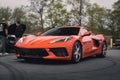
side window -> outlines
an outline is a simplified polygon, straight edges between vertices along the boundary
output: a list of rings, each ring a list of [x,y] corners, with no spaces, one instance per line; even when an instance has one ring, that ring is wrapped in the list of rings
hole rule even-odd
[[[83,36],[86,31],[87,33],[87,30],[83,28],[80,32],[80,35]]]

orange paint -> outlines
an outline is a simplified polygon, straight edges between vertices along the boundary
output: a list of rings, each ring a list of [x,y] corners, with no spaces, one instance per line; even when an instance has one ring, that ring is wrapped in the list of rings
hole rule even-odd
[[[72,58],[72,54],[73,46],[76,41],[79,41],[81,43],[82,49],[82,58],[83,58],[94,55],[100,54],[102,49],[102,44],[105,40],[105,38],[102,34],[98,35],[93,34],[93,33],[89,35],[90,32],[85,32],[85,35],[87,36],[81,36],[81,34],[85,31],[81,31],[85,28],[83,27],[79,27],[79,31],[77,35],[63,36],[27,36],[23,38],[23,42],[20,42],[18,41],[15,46],[19,48],[32,49],[45,49],[45,50],[48,54],[47,56],[43,56],[42,58],[47,59],[64,60],[71,60]],[[68,55],[66,56],[56,56],[50,49],[53,48],[62,48],[66,49]],[[70,40],[69,40],[65,42],[64,41],[52,43],[53,41],[58,40],[63,38],[67,38],[65,37],[71,37]],[[100,41],[99,46],[96,46],[94,40],[92,39],[98,40],[99,43]],[[19,52],[17,55],[16,53],[16,57],[20,57],[20,56]],[[76,28],[78,28],[77,26]]]

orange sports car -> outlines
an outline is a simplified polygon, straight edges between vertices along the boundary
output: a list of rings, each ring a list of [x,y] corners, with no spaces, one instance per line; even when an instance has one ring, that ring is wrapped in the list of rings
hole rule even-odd
[[[73,27],[68,26],[66,27],[59,27],[51,29],[45,32],[38,36],[26,36],[21,38],[17,41],[15,45],[16,47],[16,57],[19,58],[25,59],[40,58],[46,59],[63,60],[70,60],[74,62],[74,63],[78,63],[82,58],[88,57],[94,55],[101,57],[105,57],[106,55],[107,48],[106,39],[104,35],[100,34],[96,35],[87,30],[83,27],[79,26],[71,26]]]

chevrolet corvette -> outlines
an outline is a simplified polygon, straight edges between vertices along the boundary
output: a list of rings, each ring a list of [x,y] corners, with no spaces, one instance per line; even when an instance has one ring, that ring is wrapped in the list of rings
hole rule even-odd
[[[100,34],[95,35],[83,27],[78,26],[74,26],[70,27],[71,26],[67,26],[65,27],[59,27],[51,29],[45,32],[38,36],[39,35],[34,36],[32,35],[23,37],[18,40],[15,45],[16,47],[16,57],[19,59],[25,59],[25,60],[29,59],[38,58],[57,60],[69,60],[73,62],[73,63],[77,63],[80,62],[81,59],[84,58],[95,55],[96,56],[100,57],[104,57],[106,56],[107,48],[106,39],[104,35]]]

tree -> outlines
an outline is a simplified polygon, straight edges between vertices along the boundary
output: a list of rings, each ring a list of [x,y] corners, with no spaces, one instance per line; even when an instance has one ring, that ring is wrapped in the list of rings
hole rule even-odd
[[[49,27],[53,28],[57,26],[59,26],[68,25],[69,19],[69,13],[68,13],[66,8],[64,7],[66,6],[61,3],[64,1],[60,0],[50,0],[50,2],[49,2],[46,16],[46,20],[45,20],[48,26]]]
[[[30,5],[30,10],[34,12],[39,14],[40,18],[39,16],[40,20],[42,31],[44,31],[44,22],[43,18],[44,14],[44,8],[45,10],[47,0],[30,0],[31,6]]]
[[[109,31],[105,31],[106,33],[107,34],[113,36],[115,36],[115,32],[116,33],[114,25],[115,25],[115,22],[113,18],[112,10],[108,10],[107,16],[105,17],[107,17],[107,21],[106,22],[108,27],[107,30]]]
[[[108,21],[108,16],[109,10],[99,6],[96,4],[91,5],[93,4],[89,4],[87,8],[87,12],[86,12],[88,20],[87,27],[95,33],[101,33],[106,34],[108,26],[107,27]]]
[[[67,0],[68,7],[69,5],[71,7],[70,12],[71,17],[70,15],[71,25],[82,25],[80,24],[84,23],[84,18],[82,17],[85,17],[84,13],[86,9],[86,5],[87,5],[89,1],[87,0]]]
[[[115,37],[120,37],[120,21],[119,23],[120,19],[120,0],[116,1],[113,6],[114,11],[113,9],[111,16],[112,14],[111,18],[112,16],[111,20],[112,19],[114,23],[114,26],[113,24],[115,32],[114,37],[117,38]]]
[[[29,33],[36,34],[39,30],[40,32],[39,28],[39,24],[38,26],[39,21],[39,17],[36,15],[32,13],[28,13],[30,14],[26,15],[26,18],[24,23],[26,24],[27,28],[26,33]]]
[[[13,19],[14,22],[16,19],[23,20],[25,18],[25,14],[26,14],[22,7],[20,8],[15,8],[13,11],[11,19]]]
[[[4,18],[7,20],[9,20],[9,19],[11,15],[12,10],[11,9],[7,7],[8,8],[0,8],[0,23],[3,17]]]

